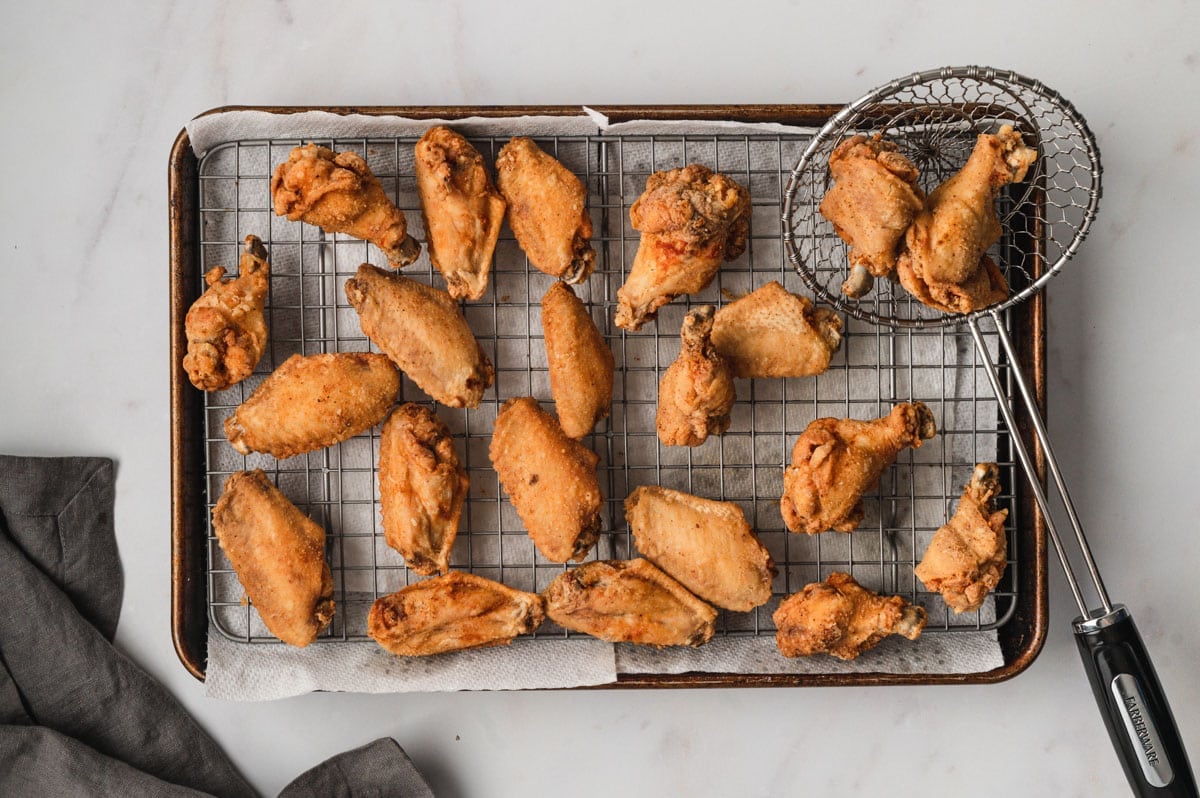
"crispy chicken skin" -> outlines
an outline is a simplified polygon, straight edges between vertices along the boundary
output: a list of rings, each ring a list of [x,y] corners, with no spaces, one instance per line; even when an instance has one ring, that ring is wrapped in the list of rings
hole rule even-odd
[[[270,183],[275,214],[317,226],[330,233],[344,233],[376,245],[385,255],[393,268],[401,268],[414,262],[419,255],[419,243],[407,233],[406,216],[391,201],[363,158],[354,152],[335,153],[326,147],[310,144],[292,149],[287,160],[276,168]]]
[[[447,127],[437,126],[428,130],[415,145],[415,168],[417,188],[425,225],[427,247],[431,260],[446,279],[448,293],[456,299],[479,299],[486,291],[494,251],[505,213],[506,203],[492,183],[481,155],[464,137]]]
[[[999,582],[1006,566],[1006,540],[1004,525],[1008,513],[1006,509],[995,510],[993,501],[1000,492],[999,471],[996,463],[982,463],[977,465],[963,493],[956,513],[934,536],[915,570],[916,576],[931,590],[940,592],[946,604],[958,614],[979,609],[987,595]]]
[[[449,430],[431,409],[408,402],[393,411],[383,426],[379,458],[379,478],[382,520],[386,542],[402,554],[408,567],[419,574],[446,573],[449,569],[449,554],[457,536],[463,505],[469,485],[468,475],[461,465]]]
[[[400,375],[386,356],[370,353],[335,353],[337,354],[293,355],[268,376],[242,405],[225,421],[224,428],[228,440],[239,453],[262,452],[281,459],[326,447],[357,435],[383,420],[392,406],[400,389]]]
[[[747,190],[728,177],[697,163],[678,169],[653,173],[648,179],[644,192],[630,209],[631,226],[642,234],[634,261],[625,283],[619,290],[615,324],[623,329],[635,331],[655,316],[659,308],[679,295],[699,292],[710,284],[722,262],[735,259],[744,251],[749,230],[750,198]]]
[[[346,296],[357,312],[363,332],[429,396],[448,407],[478,407],[485,390],[493,384],[494,369],[472,333],[458,305],[444,291],[364,263],[345,285]]]
[[[851,276],[843,286],[843,292],[852,297],[859,297],[871,287],[874,277],[887,276],[894,271],[900,242],[915,216],[924,206],[924,196],[917,184],[918,170],[911,161],[897,151],[897,146],[876,134],[872,139],[858,134],[840,143],[829,156],[829,167],[834,183],[820,203],[820,212],[833,224],[835,232],[849,245]]]
[[[862,587],[847,573],[833,572],[824,583],[812,583],[782,602],[772,617],[777,629],[776,640],[780,653],[789,658],[826,653],[844,660],[853,660],[889,635],[897,634],[912,640],[919,638],[926,624],[926,613],[924,608],[910,604],[900,596],[882,596]]]
[[[593,561],[560,574],[544,591],[549,618],[565,628],[585,633],[609,642],[632,643],[657,646],[697,646],[710,640],[715,630],[716,610],[691,594],[678,582],[646,560],[640,558],[627,561]]]
[[[1024,179],[1027,170],[1037,158],[1036,150],[1024,146],[1020,134],[1005,124],[996,135],[980,134],[970,157],[962,169],[930,194],[924,210],[916,216],[906,235],[904,249],[897,263],[897,272],[902,286],[927,306],[948,312],[966,313],[985,308],[1006,298],[1009,292],[1004,276],[985,251],[999,240],[1003,230],[995,210],[995,200],[1004,186]]]
[[[738,378],[768,378],[813,376],[824,372],[841,343],[842,319],[827,308],[816,308],[808,298],[787,292],[778,281],[772,281],[718,310],[713,323],[712,343]]]
[[[884,471],[904,448],[918,448],[937,432],[932,414],[922,402],[897,404],[886,417],[866,422],[852,419],[820,418],[813,421],[799,437],[794,446],[791,465],[785,469],[781,511],[786,526],[793,532],[816,534],[829,530],[852,532],[863,517],[862,494],[877,484]]]
[[[235,472],[226,482],[221,496],[213,510],[213,529],[241,584],[271,634],[292,646],[303,647],[313,642],[319,632],[329,624],[334,614],[333,581],[324,553],[325,531],[292,504],[271,482],[262,470]]]
[[[225,268],[217,266],[205,274],[207,289],[191,306],[184,321],[189,348],[183,360],[183,366],[192,384],[200,390],[209,391],[223,390],[239,382],[253,372],[267,345],[268,333],[264,315],[264,308],[269,288],[269,267],[266,250],[257,236],[246,236],[237,279],[223,280]]]
[[[584,445],[568,437],[554,417],[542,410],[532,397],[509,399],[502,407],[495,422],[489,453],[502,485],[537,548],[547,559],[559,563],[582,560],[595,543],[600,531],[601,494],[596,469],[600,457]]]
[[[568,437],[579,439],[590,433],[597,423],[608,416],[611,408],[615,365],[613,353],[594,323],[587,309],[567,284],[559,281],[548,289],[541,302],[541,314],[551,390],[560,424]]]
[[[624,501],[626,516],[638,550],[646,558],[676,579],[699,598],[725,609],[744,612],[766,603],[770,599],[772,582],[777,570],[769,553],[752,532],[739,505],[711,500],[656,486],[640,486]]]
[[[656,426],[659,439],[664,445],[699,446],[712,434],[721,434],[729,428],[731,410],[736,398],[732,370],[711,341],[715,310],[714,306],[708,305],[691,310],[685,318],[681,330],[681,350],[676,360],[665,370],[659,384]]]
[[[586,209],[586,191],[579,179],[556,159],[542,150],[529,138],[515,137],[499,151],[496,162],[497,185],[508,205],[508,221],[519,244],[535,268],[573,284],[585,281],[594,269],[596,254],[591,245],[592,223]]]
[[[494,581],[468,573],[451,572],[410,585],[375,601],[368,615],[368,634],[387,651],[400,656],[425,656],[460,650],[510,644],[516,636],[534,631],[544,619],[544,603],[541,596],[513,589]]]

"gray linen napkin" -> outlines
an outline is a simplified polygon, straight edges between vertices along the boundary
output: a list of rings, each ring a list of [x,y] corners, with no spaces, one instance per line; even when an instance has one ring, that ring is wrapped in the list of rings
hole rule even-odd
[[[118,794],[145,796],[253,796],[254,792],[214,742],[167,691],[110,644],[119,616],[123,584],[113,527],[114,467],[104,458],[31,458],[0,455],[0,646],[0,794],[27,796],[106,796]],[[332,758],[298,777],[280,796],[432,796],[431,791],[398,745],[386,738]]]

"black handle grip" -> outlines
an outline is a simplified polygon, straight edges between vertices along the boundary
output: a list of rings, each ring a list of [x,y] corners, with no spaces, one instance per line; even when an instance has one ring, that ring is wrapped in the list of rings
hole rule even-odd
[[[1076,640],[1101,713],[1134,793],[1139,796],[1168,796],[1182,798],[1198,798],[1197,787],[1175,721],[1144,644],[1130,614],[1124,606],[1116,605],[1110,613],[1097,618],[1077,619],[1075,623]]]

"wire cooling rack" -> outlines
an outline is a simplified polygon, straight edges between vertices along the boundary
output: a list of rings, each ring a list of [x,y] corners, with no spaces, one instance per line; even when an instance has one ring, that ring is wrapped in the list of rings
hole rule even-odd
[[[638,485],[656,484],[738,504],[779,567],[771,602],[749,613],[721,612],[718,635],[774,635],[771,616],[781,599],[840,569],[867,586],[923,604],[929,613],[928,633],[996,629],[1012,617],[1017,598],[1016,473],[1010,439],[967,332],[954,329],[891,331],[847,317],[842,346],[827,372],[815,378],[739,381],[730,431],[694,448],[661,446],[654,429],[658,379],[679,351],[679,328],[689,306],[724,303],[775,279],[792,292],[806,293],[782,251],[781,203],[788,176],[809,140],[805,135],[535,137],[586,184],[598,264],[590,280],[576,288],[616,356],[613,413],[584,440],[600,457],[603,533],[589,559],[637,556],[623,513],[623,499]],[[379,427],[335,446],[289,459],[237,454],[224,438],[223,422],[268,374],[291,354],[371,350],[342,289],[362,261],[386,266],[382,253],[366,243],[277,217],[271,211],[269,175],[300,140],[238,141],[211,149],[199,163],[201,271],[221,264],[234,272],[245,235],[258,235],[267,246],[271,261],[270,345],[253,375],[235,387],[205,396],[204,427],[208,530],[208,599],[210,622],[224,636],[249,643],[275,642],[250,604],[211,529],[211,512],[230,473],[262,467],[288,498],[325,528],[338,612],[318,642],[366,640],[366,616],[373,600],[419,579],[383,540],[377,478]],[[436,405],[405,377],[399,400],[430,404],[450,428],[471,484],[450,565],[521,589],[540,592],[565,568],[539,555],[501,489],[486,452],[498,407],[509,397],[531,395],[553,410],[540,322],[540,299],[553,280],[530,266],[507,227],[502,232],[487,294],[462,306],[472,329],[495,366],[497,379],[476,410],[458,410]],[[650,173],[694,162],[725,172],[751,191],[750,241],[743,256],[723,266],[709,290],[671,303],[636,334],[613,325],[616,296],[639,244],[627,214]],[[925,401],[938,421],[939,434],[917,451],[905,450],[865,501],[866,515],[858,531],[807,536],[787,533],[779,511],[783,470],[797,436],[817,416],[872,418],[886,414],[894,402]],[[1008,508],[1008,566],[993,598],[974,614],[954,615],[911,572],[934,533],[952,512],[976,462],[998,461],[1005,490],[996,506]],[[413,169],[413,137],[315,140],[338,151],[351,150],[364,157],[421,240],[423,232]],[[425,250],[404,275],[444,288]],[[507,138],[470,138],[490,165]],[[549,640],[577,635],[548,622],[532,636]],[[876,302],[904,301],[878,290]]]

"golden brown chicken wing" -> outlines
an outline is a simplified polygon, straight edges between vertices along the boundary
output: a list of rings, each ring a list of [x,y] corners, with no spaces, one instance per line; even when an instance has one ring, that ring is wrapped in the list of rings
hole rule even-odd
[[[625,501],[626,516],[638,550],[642,555],[676,579],[698,597],[719,607],[741,612],[748,611],[769,601],[776,567],[768,551],[753,534],[739,506],[733,503],[710,500],[658,486],[640,486]]]
[[[496,160],[497,184],[508,205],[508,220],[519,244],[536,269],[574,284],[585,281],[594,268],[596,254],[590,243],[592,224],[586,209],[586,191],[580,180],[553,157],[542,150],[529,138],[515,137],[500,150]]]
[[[905,247],[896,265],[901,285],[925,304],[947,312],[967,313],[990,306],[1008,297],[1008,288],[1002,273],[986,252],[1001,236],[1002,228],[995,209],[995,200],[1003,186],[1023,180],[1027,169],[1037,159],[1037,152],[1023,144],[1020,134],[1005,124],[996,135],[981,134],[970,157],[962,169],[930,194],[924,210],[916,216],[905,237]]]
[[[392,267],[399,268],[414,262],[419,255],[419,243],[408,234],[405,214],[393,204],[363,158],[349,151],[336,154],[326,147],[310,144],[292,149],[287,161],[277,166],[270,183],[275,214],[317,226],[328,232],[341,232],[369,242],[381,249]]]
[[[735,377],[748,378],[813,376],[824,372],[841,343],[842,319],[827,308],[816,308],[808,298],[787,292],[779,282],[773,281],[719,309],[713,323],[712,342],[718,352],[728,363]]]
[[[513,589],[497,582],[468,573],[451,572],[410,585],[375,601],[368,615],[368,634],[387,651],[400,656],[425,656],[466,649],[510,644],[516,636],[534,631],[544,619],[544,603],[541,596]]]
[[[850,247],[849,257],[851,276],[843,286],[843,292],[852,297],[862,296],[871,286],[875,277],[887,276],[894,271],[900,242],[917,213],[924,207],[924,196],[917,184],[918,170],[911,161],[897,151],[897,146],[877,134],[871,139],[859,134],[840,143],[829,156],[829,167],[834,183],[821,202],[820,211],[833,225],[835,231]]]
[[[646,560],[641,558],[628,561],[593,561],[562,573],[545,590],[548,617],[565,628],[585,633],[609,642],[621,642],[657,646],[697,646],[712,639],[717,611],[695,597],[680,584]]]
[[[357,312],[364,333],[427,394],[448,407],[478,407],[485,390],[492,385],[495,370],[475,338],[457,304],[444,291],[364,263],[345,285],[346,296]]]
[[[599,459],[594,452],[566,435],[556,420],[542,409],[532,397],[509,399],[501,409],[495,422],[489,453],[501,483],[538,550],[553,563],[583,560],[599,536],[601,497],[596,469]]]
[[[324,553],[325,531],[293,505],[271,482],[262,470],[235,472],[226,482],[221,496],[213,510],[213,529],[241,584],[271,634],[288,644],[299,647],[307,646],[330,623],[335,611],[332,576]]]
[[[813,421],[799,437],[793,449],[791,465],[785,470],[781,512],[786,525],[790,531],[815,534],[830,530],[850,532],[857,528],[863,516],[862,494],[877,484],[883,472],[904,448],[917,448],[936,433],[933,415],[923,403],[896,404],[888,416],[867,422],[851,419],[820,418]]]
[[[568,437],[579,439],[590,433],[596,424],[609,415],[612,400],[614,371],[614,356],[584,305],[564,282],[555,282],[547,291],[541,302],[541,314],[551,390],[560,424]]]
[[[900,596],[883,596],[862,587],[848,574],[833,572],[824,583],[813,583],[781,602],[773,617],[777,630],[776,637],[777,647],[785,657],[808,656],[817,653],[827,653],[844,660],[853,660],[889,635],[897,634],[912,640],[919,638],[926,624],[926,613],[924,608],[910,604]]]
[[[393,411],[383,426],[379,458],[379,479],[383,526],[386,542],[402,554],[408,567],[419,574],[446,573],[449,569],[449,554],[457,536],[463,505],[469,485],[468,477],[457,456],[450,431],[431,409],[408,402]]]
[[[386,356],[370,353],[338,353],[303,356],[293,355],[275,370],[223,424],[228,441],[239,453],[262,452],[281,459],[330,446],[360,433],[380,422],[394,403],[400,387],[400,375]]]
[[[995,463],[982,463],[977,465],[963,493],[956,514],[936,532],[914,573],[928,589],[940,592],[946,604],[958,614],[979,609],[988,593],[999,583],[1006,565],[1006,539],[1004,527],[1008,509],[994,510],[993,500],[1001,492],[998,467]]]
[[[625,283],[619,290],[615,323],[624,329],[635,330],[654,317],[660,307],[680,295],[701,291],[710,284],[722,262],[737,258],[745,250],[750,218],[750,199],[748,191],[728,177],[696,163],[682,168],[654,173],[648,178],[645,191],[630,209],[631,224],[642,235],[635,259]]]
[[[269,288],[269,268],[266,251],[258,237],[251,235],[246,237],[237,279],[222,280],[226,269],[218,266],[204,274],[208,289],[192,304],[184,320],[189,349],[183,360],[183,366],[192,384],[200,390],[211,391],[224,390],[250,375],[266,349],[268,333],[263,311]]]
[[[496,243],[504,217],[506,203],[492,184],[481,155],[464,137],[447,127],[437,126],[428,130],[415,145],[415,168],[417,187],[425,225],[427,247],[431,260],[446,279],[448,294],[457,299],[479,299],[485,293]]]
[[[685,318],[681,330],[681,349],[677,358],[664,372],[659,385],[656,424],[658,436],[664,445],[698,446],[711,434],[721,434],[729,428],[731,410],[736,398],[732,370],[713,345],[711,338],[715,307],[707,305],[691,310]]]

